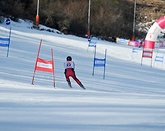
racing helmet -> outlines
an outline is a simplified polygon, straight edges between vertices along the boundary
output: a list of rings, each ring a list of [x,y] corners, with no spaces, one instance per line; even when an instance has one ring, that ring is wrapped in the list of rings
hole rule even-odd
[[[67,56],[66,60],[68,61],[72,61],[72,57],[71,56]]]

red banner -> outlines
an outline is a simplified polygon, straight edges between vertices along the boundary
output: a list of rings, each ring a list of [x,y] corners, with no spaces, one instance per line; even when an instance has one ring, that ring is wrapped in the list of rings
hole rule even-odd
[[[152,58],[153,52],[152,50],[143,50],[142,57],[151,58]]]
[[[152,59],[153,53],[153,49],[147,48],[143,48],[142,56],[141,61],[141,66],[142,64],[143,58],[150,58],[151,60],[150,68],[151,66],[152,68]]]
[[[53,61],[49,61],[41,59],[42,58],[37,58],[37,62],[36,65],[35,70],[47,72],[54,72]]]

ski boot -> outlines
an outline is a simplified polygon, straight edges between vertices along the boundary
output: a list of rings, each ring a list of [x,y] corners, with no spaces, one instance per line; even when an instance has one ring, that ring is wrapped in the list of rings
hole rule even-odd
[[[86,89],[81,82],[80,84],[78,85],[84,89]]]
[[[70,81],[66,81],[68,82],[68,86],[71,88],[72,88],[71,83]]]

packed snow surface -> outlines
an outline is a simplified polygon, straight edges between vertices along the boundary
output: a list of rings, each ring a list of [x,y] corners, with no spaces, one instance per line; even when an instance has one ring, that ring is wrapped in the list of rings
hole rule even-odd
[[[94,51],[93,47],[88,47],[88,43],[87,39],[74,36],[61,34],[54,32],[42,31],[31,29],[32,25],[30,22],[24,21],[16,22],[12,22],[9,26],[2,24],[0,26],[0,37],[8,37],[10,27],[12,28],[10,49],[9,53],[9,57],[6,57],[6,48],[0,47],[0,101],[0,130],[3,131],[165,131],[165,78],[164,63],[156,62],[154,60],[157,55],[164,55],[164,49],[155,49],[152,61],[147,58],[143,58],[143,63],[141,66],[141,55],[142,49],[138,47],[138,53],[132,53],[132,47],[109,42],[97,39],[92,40],[97,42],[96,55],[99,58],[104,58],[104,52],[107,48],[107,58],[105,79],[103,79],[103,67],[96,67],[94,76],[92,76]],[[51,59],[50,50],[53,49],[55,66],[55,79],[56,85],[54,89],[53,85],[51,73],[35,71],[34,85],[31,84],[39,45],[41,38],[42,40],[42,45],[40,53],[40,57],[46,60]],[[76,65],[75,71],[77,76],[86,88],[86,90],[82,89],[72,78],[71,80],[73,88],[70,88],[67,84],[64,75],[64,69],[63,64],[68,55],[72,56],[73,60]],[[42,28],[48,28],[41,25]]]

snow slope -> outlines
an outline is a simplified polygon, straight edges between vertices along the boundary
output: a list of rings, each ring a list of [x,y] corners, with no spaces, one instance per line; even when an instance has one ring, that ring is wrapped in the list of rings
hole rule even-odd
[[[28,22],[21,21],[18,23],[12,22],[10,26],[12,27],[11,45],[10,47],[9,58],[6,57],[6,49],[1,47],[0,48],[0,101],[0,130],[3,131],[165,131],[165,89],[164,82],[165,78],[164,63],[162,67],[160,63],[155,63],[154,67],[150,67],[150,59],[143,59],[143,66],[140,65],[141,59],[141,50],[140,48],[137,54],[132,54],[132,48],[124,45],[119,45],[105,41],[97,40],[97,57],[104,58],[104,50],[107,49],[106,79],[102,79],[103,72],[103,68],[95,68],[95,75],[92,77],[92,69],[94,48],[89,48],[87,49],[88,43],[86,39],[74,36],[35,30],[30,28],[32,24]],[[44,59],[50,59],[50,49],[54,49],[55,70],[56,88],[53,87],[51,73],[36,72],[34,85],[31,84],[35,61],[40,40],[43,39],[40,57]],[[72,56],[73,60],[76,64],[76,69],[75,69],[77,76],[87,89],[85,91],[81,88],[71,79],[73,88],[69,88],[65,80],[63,64],[68,55]],[[4,24],[0,24],[0,37],[6,37],[8,34],[8,27]],[[161,54],[163,54],[165,50],[161,49]],[[155,57],[157,49],[155,50],[154,57]]]

